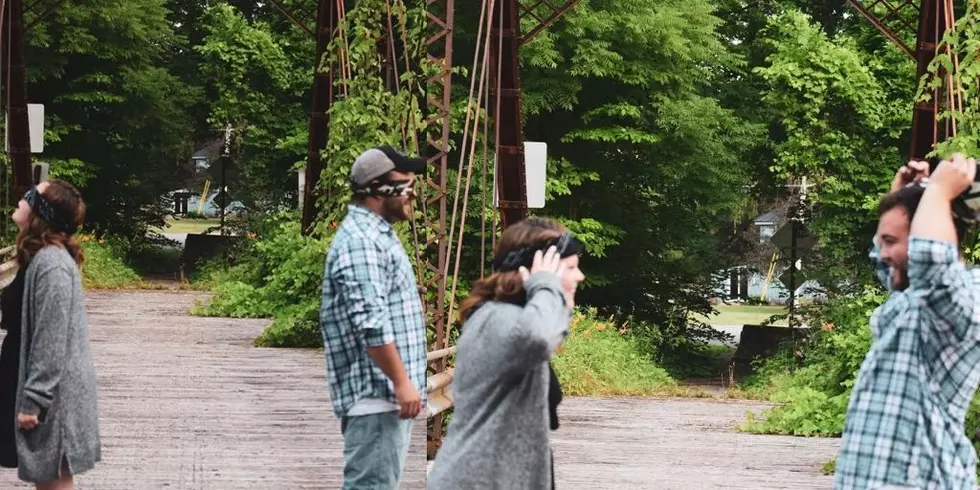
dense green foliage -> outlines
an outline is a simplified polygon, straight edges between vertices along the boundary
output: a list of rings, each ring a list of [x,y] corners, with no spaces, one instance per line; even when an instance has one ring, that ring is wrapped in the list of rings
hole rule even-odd
[[[562,368],[569,386],[586,379],[607,387],[605,374],[633,371],[651,357],[677,375],[717,332],[690,319],[709,310],[717,271],[744,263],[760,243],[744,238],[753,217],[781,205],[806,176],[812,223],[820,245],[805,265],[833,291],[831,305],[811,312],[814,323],[834,325],[796,348],[804,358],[781,358],[763,369],[757,385],[787,404],[746,427],[752,430],[813,435],[837,432],[850,381],[867,347],[867,310],[882,298],[866,290],[871,276],[864,257],[875,222],[874,204],[905,155],[916,85],[913,64],[841,0],[585,0],[521,49],[525,138],[549,143],[548,207],[535,213],[559,218],[584,240],[588,253],[582,265],[589,278],[578,299],[611,323],[591,315],[578,326],[593,334],[571,340],[567,348],[586,363]],[[249,239],[233,253],[233,266],[211,264],[202,275],[217,295],[196,310],[199,314],[275,318],[259,345],[320,345],[317,315],[324,253],[349,200],[344,178],[354,157],[367,147],[387,142],[416,153],[434,124],[423,101],[434,66],[425,56],[423,2],[362,0],[345,16],[345,38],[335,38],[323,60],[313,60],[314,42],[268,3],[242,0],[109,0],[69,3],[28,36],[29,99],[46,105],[49,138],[44,160],[52,162],[54,173],[80,184],[89,202],[89,229],[124,236],[119,253],[131,267],[138,241],[168,213],[161,197],[192,182],[191,152],[215,142],[224,127],[234,128],[234,163],[229,172],[230,193],[250,209],[234,230]],[[457,2],[449,194],[470,190],[457,300],[485,264],[480,234],[489,191],[481,168],[467,190],[457,188],[462,135],[481,2]],[[305,156],[313,68],[349,66],[351,78],[338,77],[325,158],[328,167],[320,182],[323,210],[310,237],[300,234],[296,204],[296,173]],[[385,77],[383,15],[391,8],[399,51],[397,92]],[[966,81],[975,74],[974,8],[959,27],[967,36],[954,44]],[[976,110],[944,115],[958,118],[963,135],[942,148],[976,148]],[[433,229],[398,227],[411,257],[416,262]],[[101,283],[125,283],[133,277],[112,264]],[[627,325],[624,336],[595,327],[613,323]],[[978,84],[965,83],[967,104],[973,107]],[[659,371],[649,371],[645,387],[666,381]],[[101,248],[92,251],[93,271],[100,270]],[[285,0],[286,6],[301,7],[309,2]],[[610,351],[592,360],[593,349]]]
[[[765,411],[760,420],[751,414],[743,429],[755,432],[810,436],[817,435],[839,435],[843,429],[844,415],[858,369],[871,343],[870,318],[872,311],[885,299],[880,292],[869,290],[863,294],[839,299],[826,307],[813,311],[807,320],[810,325],[820,326],[804,344],[785,349],[780,356],[763,363],[758,374],[758,384],[753,388],[771,393],[770,400],[781,404]]]
[[[170,26],[164,0],[106,0],[98,2],[68,2],[51,18],[37,27],[27,38],[29,101],[46,105],[48,143],[43,157],[53,165],[53,173],[77,183],[89,199],[89,220],[97,229],[140,237],[150,224],[160,224],[165,210],[159,198],[178,184],[178,157],[186,154],[192,144],[193,124],[186,111],[201,94],[167,67],[174,49],[181,42]]]
[[[601,395],[614,396],[659,394],[664,388],[675,387],[676,383],[665,370],[650,362],[650,358],[642,343],[626,335],[626,329],[619,326],[611,320],[598,317],[594,310],[587,310],[574,315],[571,325],[571,332],[560,353],[554,357],[552,364],[561,383],[563,393],[570,396],[583,395]]]
[[[824,188],[835,193],[822,209],[830,211],[832,219],[823,224],[823,237],[854,243],[851,254],[860,255],[860,240],[867,240],[871,233],[844,228],[849,223],[867,222],[859,215],[861,209],[870,210],[892,171],[887,153],[870,151],[869,144],[880,145],[867,136],[876,135],[889,141],[899,134],[903,106],[894,105],[889,92],[896,88],[895,81],[908,80],[894,71],[905,63],[890,61],[876,49],[869,49],[859,36],[838,36],[832,41],[798,16],[795,27],[788,27],[785,22],[776,27],[784,31],[771,67],[763,71],[770,79],[778,66],[787,71],[782,83],[808,88],[801,95],[823,92],[813,87],[827,86],[836,87],[838,101],[849,101],[851,110],[834,113],[846,119],[834,119],[833,124],[814,124],[808,132],[797,132],[799,146],[790,153],[792,165],[807,165],[794,160],[799,154],[818,159],[817,151],[859,149],[871,160],[882,163],[848,173],[849,179]],[[780,404],[760,415],[751,413],[741,429],[754,432],[815,436],[835,436],[842,432],[847,404],[858,369],[871,344],[871,334],[868,322],[872,310],[886,299],[878,287],[868,286],[864,293],[839,296],[827,306],[811,311],[809,324],[819,328],[806,342],[786,347],[778,357],[763,362],[752,387]],[[942,142],[934,154],[947,155],[954,150],[977,151],[976,97],[978,72],[974,55],[978,40],[978,3],[968,2],[966,14],[957,25],[961,37],[946,37],[963,62],[954,80],[964,86],[964,110],[944,110],[941,117],[957,119],[959,134]],[[953,68],[953,59],[941,54],[919,86],[920,93],[936,85],[934,75],[938,67]],[[966,433],[973,438],[980,426],[980,398],[975,397],[966,419]],[[834,60],[822,69],[801,70],[803,58],[812,62]],[[799,125],[808,120],[820,120],[794,115],[783,120],[785,125]],[[847,264],[848,249],[824,247]],[[808,107],[807,99],[802,97],[803,102],[786,100],[785,107]],[[900,83],[898,95],[913,93],[905,83]],[[828,131],[815,142],[809,140],[821,130]],[[829,70],[827,66],[848,67],[846,71]],[[857,90],[848,86],[862,83],[868,86]],[[967,249],[967,256],[976,259],[976,251]],[[863,185],[866,194],[856,192]],[[834,469],[831,461],[824,470]]]
[[[83,283],[86,289],[115,289],[139,287],[144,285],[139,275],[126,263],[124,258],[125,254],[121,246],[108,243],[103,239],[98,239],[90,235],[80,235],[78,239],[83,249],[86,259],[82,269],[83,273]]]
[[[327,250],[326,240],[300,235],[298,222],[292,214],[279,214],[253,224],[255,238],[235,256],[235,265],[229,268],[219,267],[204,271],[204,275],[213,285],[215,297],[212,301],[195,309],[196,314],[215,316],[244,317],[275,317],[275,322],[256,342],[261,345],[314,347],[322,344],[318,320],[319,298],[318,292],[322,279],[322,262]]]

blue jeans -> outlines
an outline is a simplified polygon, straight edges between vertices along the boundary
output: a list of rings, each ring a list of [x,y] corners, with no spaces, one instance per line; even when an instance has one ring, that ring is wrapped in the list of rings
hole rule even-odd
[[[345,462],[343,490],[397,490],[401,477],[411,438],[412,419],[400,419],[397,411],[360,416],[342,417],[341,430],[345,440],[344,455]]]

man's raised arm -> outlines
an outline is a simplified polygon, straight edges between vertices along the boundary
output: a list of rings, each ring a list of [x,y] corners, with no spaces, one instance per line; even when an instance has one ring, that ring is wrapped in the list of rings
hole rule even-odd
[[[951,202],[971,185],[976,172],[976,161],[972,158],[968,159],[958,152],[948,161],[942,161],[933,174],[925,191],[911,224],[910,237],[952,243],[955,247],[958,242],[956,231],[953,223]]]
[[[977,294],[972,276],[960,259],[957,232],[953,220],[951,202],[971,185],[976,172],[976,163],[974,159],[967,159],[961,154],[957,154],[949,161],[944,161],[938,166],[926,188],[911,224],[908,254],[908,269],[909,289],[915,291],[924,301],[926,307],[933,311],[938,322],[937,327],[953,334],[955,338],[962,340],[969,336],[976,323],[973,319]]]

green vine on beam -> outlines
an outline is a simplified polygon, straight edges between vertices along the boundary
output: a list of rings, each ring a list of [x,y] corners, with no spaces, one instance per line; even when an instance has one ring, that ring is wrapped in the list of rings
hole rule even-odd
[[[929,157],[946,156],[958,151],[973,155],[980,154],[980,0],[968,0],[964,16],[956,21],[955,28],[946,32],[938,48],[937,55],[929,65],[927,71],[919,82],[916,102],[926,102],[930,100],[935,90],[940,89],[940,109],[937,117],[938,121],[955,121],[957,128],[957,134],[937,143],[936,148],[928,154]],[[960,90],[962,98],[962,108],[950,104],[949,96],[942,91],[947,80],[946,74],[952,74],[952,85],[945,88],[954,91]]]

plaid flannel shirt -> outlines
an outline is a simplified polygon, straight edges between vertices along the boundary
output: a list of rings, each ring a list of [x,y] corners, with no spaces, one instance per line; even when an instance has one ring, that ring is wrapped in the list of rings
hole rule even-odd
[[[412,266],[393,228],[380,216],[361,206],[351,205],[332,242],[325,263],[320,316],[332,403],[336,417],[344,417],[353,405],[363,398],[376,398],[396,402],[393,384],[368,355],[367,348],[395,343],[410,380],[426,402],[426,340],[423,310]]]
[[[951,243],[912,237],[909,245],[908,288],[892,294],[871,316],[872,346],[861,366],[848,405],[840,453],[836,465],[834,489],[871,489],[889,485],[922,489],[975,489],[977,456],[970,440],[964,433],[965,415],[980,381],[980,310],[976,306],[980,273],[977,269],[967,269],[958,259],[957,248]],[[877,244],[871,254],[879,278],[888,281],[887,266],[879,261]]]

